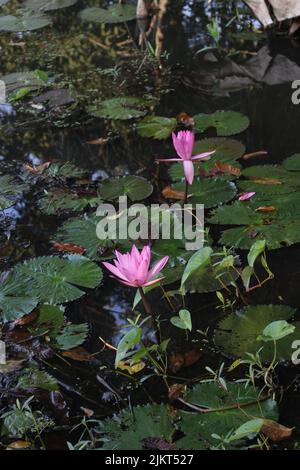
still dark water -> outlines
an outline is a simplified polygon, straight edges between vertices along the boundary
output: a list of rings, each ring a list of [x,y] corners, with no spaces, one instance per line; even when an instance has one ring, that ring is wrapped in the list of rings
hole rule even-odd
[[[244,15],[242,22],[228,24],[235,14],[235,8],[230,4],[207,7],[201,2],[173,0],[165,2],[166,10],[161,19],[162,54],[160,64],[151,58],[145,60],[138,41],[141,26],[132,21],[126,26],[84,27],[77,17],[78,10],[98,2],[80,0],[76,6],[56,13],[53,27],[36,32],[15,35],[0,33],[0,76],[15,72],[39,69],[47,71],[59,87],[68,89],[76,98],[71,106],[48,106],[40,114],[30,101],[23,104],[0,106],[0,173],[13,172],[12,162],[17,160],[17,167],[24,163],[37,165],[49,160],[70,161],[90,172],[94,181],[109,176],[136,172],[150,178],[155,174],[154,158],[169,156],[172,144],[138,137],[132,124],[94,119],[84,111],[86,105],[101,99],[126,94],[152,93],[160,100],[157,115],[174,117],[183,111],[192,116],[198,113],[210,113],[219,109],[240,111],[250,118],[251,126],[241,137],[249,153],[267,149],[266,163],[279,163],[292,154],[300,152],[300,107],[292,103],[292,81],[300,78],[300,43],[272,31],[257,34],[250,39],[242,34],[253,32],[259,25],[250,16]],[[96,293],[73,303],[66,311],[69,321],[90,323],[90,333],[86,348],[97,356],[92,366],[68,366],[54,360],[57,376],[69,386],[73,409],[77,410],[84,399],[86,405],[96,409],[98,415],[107,415],[119,407],[117,398],[97,379],[97,375],[118,390],[128,390],[132,403],[147,402],[150,396],[161,400],[165,393],[164,385],[157,377],[141,387],[133,380],[116,374],[113,365],[113,356],[109,350],[103,350],[99,335],[116,346],[127,317],[131,315],[132,291],[107,278]],[[30,195],[0,217],[2,224],[0,263],[2,270],[27,257],[44,255],[53,249],[50,241],[61,221],[41,213]],[[292,307],[300,308],[299,292],[300,278],[300,248],[296,247],[274,251],[269,258],[275,278],[252,296],[253,303],[278,303],[279,299]],[[298,374],[297,368],[283,367],[280,372],[282,384],[294,379],[295,383],[284,396],[281,411],[284,424],[291,426],[300,425],[300,391],[297,386]],[[211,312],[216,296],[195,294],[190,302],[196,329],[203,330],[218,320]],[[205,366],[217,367],[227,359],[208,350],[203,362],[184,371],[184,378],[206,377]],[[222,32],[221,46],[228,52],[198,51],[214,43],[205,29],[211,15],[218,18]],[[186,346],[185,338],[178,335],[174,343],[179,350]],[[108,139],[106,145],[92,145],[87,142],[100,138]],[[261,164],[262,159],[252,159],[247,164]],[[80,391],[78,397],[72,392],[73,388]]]

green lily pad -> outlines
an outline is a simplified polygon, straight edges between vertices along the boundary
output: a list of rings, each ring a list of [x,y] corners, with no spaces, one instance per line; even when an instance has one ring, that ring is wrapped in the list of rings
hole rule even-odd
[[[299,154],[295,154],[288,158],[283,161],[283,166],[286,170],[293,171],[300,171],[300,154],[298,153]]]
[[[121,196],[127,196],[132,201],[139,201],[145,199],[151,195],[153,191],[153,187],[150,182],[145,179],[141,177],[135,176],[127,176],[122,178],[113,178],[104,180],[99,189],[99,195],[105,200],[114,200]]]
[[[103,444],[102,450],[129,450],[133,449],[138,450],[142,450],[146,441],[151,439],[160,440],[167,442],[171,442],[174,431],[174,427],[172,423],[172,419],[167,406],[163,404],[149,404],[147,405],[134,407],[132,414],[129,410],[125,410],[111,418],[99,422],[97,429],[97,434]]]
[[[49,11],[56,10],[68,7],[76,4],[78,0],[26,0],[24,3],[24,7],[34,11],[38,10],[41,11]]]
[[[99,8],[97,7],[87,8],[83,10],[79,13],[80,18],[84,21],[88,22],[97,23],[102,23],[113,24],[117,23],[130,21],[136,18],[136,6],[130,5],[114,4],[116,5],[112,5],[107,9]]]
[[[74,324],[66,325],[60,334],[56,336],[56,342],[59,349],[66,350],[72,349],[77,347],[84,343],[87,337],[88,333],[88,323],[83,323],[81,324]]]
[[[13,321],[31,312],[36,306],[38,302],[37,297],[28,289],[28,285],[22,276],[18,276],[10,275],[7,280],[1,283],[0,292],[0,320],[5,323],[8,322]]]
[[[35,13],[29,13],[19,17],[11,15],[0,16],[0,31],[11,32],[20,32],[31,31],[43,28],[52,24],[52,19],[46,15]]]
[[[93,105],[88,108],[90,114],[96,117],[105,118],[115,120],[129,120],[139,118],[143,116],[147,113],[146,107],[149,105],[149,101],[142,98],[134,97],[119,97],[117,98],[109,99],[104,101],[98,105]]]
[[[276,402],[274,400],[263,397],[260,391],[252,386],[244,383],[226,383],[226,389],[222,387],[215,381],[200,383],[187,393],[185,401],[210,411],[206,413],[193,413],[185,411],[179,411],[181,417],[180,428],[185,435],[185,437],[179,439],[176,443],[178,449],[201,450],[209,449],[213,446],[217,447],[220,442],[215,436],[217,435],[224,438],[250,419],[249,417],[266,418],[275,420],[278,419],[278,410]],[[235,447],[235,443],[227,443],[228,448]]]
[[[238,185],[241,191],[255,191],[259,196],[264,195],[288,194],[297,191],[300,187],[300,182],[297,173],[289,171],[281,166],[273,165],[263,165],[261,166],[254,166],[243,170],[242,175],[249,179],[246,181],[239,181]]]
[[[167,139],[176,128],[177,122],[175,118],[170,118],[158,116],[147,116],[142,120],[138,123],[137,128],[139,134],[143,137],[154,138],[160,140]]]
[[[36,296],[41,303],[47,303],[55,305],[78,299],[86,293],[78,288],[80,287],[87,288],[94,288],[98,286],[102,278],[102,271],[97,265],[86,258],[82,256],[74,255],[70,255],[62,258],[50,256],[30,259],[16,266],[14,271],[16,275],[23,276],[30,287],[31,295]]]
[[[272,362],[274,355],[274,345],[272,341],[266,342],[262,339],[262,335],[265,328],[274,321],[289,320],[293,317],[295,310],[285,305],[259,305],[246,307],[242,310],[230,315],[220,322],[214,336],[214,342],[225,354],[245,359],[248,358],[247,353],[255,354],[262,348],[260,355],[261,359],[265,362]],[[292,343],[300,338],[300,322],[292,323],[295,327],[295,332],[277,341],[277,360],[290,360],[293,353]]]
[[[235,186],[232,182],[224,181],[218,179],[206,178],[202,178],[198,179],[195,179],[192,185],[190,185],[188,190],[189,196],[188,202],[192,204],[204,204],[205,208],[207,209],[218,206],[219,204],[223,204],[231,200],[235,197],[237,191]],[[175,191],[184,191],[185,184],[182,182],[176,183],[173,187]]]
[[[72,163],[70,162],[67,162],[63,163],[51,163],[51,165],[43,171],[42,175],[45,176],[53,178],[60,178],[64,179],[73,178],[81,178],[87,174],[87,170],[78,167]]]
[[[219,136],[229,136],[238,134],[244,131],[249,127],[250,123],[248,117],[238,112],[232,111],[218,111],[212,114],[198,114],[194,116],[195,124],[195,130],[202,132],[211,127],[216,128],[217,134]]]
[[[51,215],[65,211],[76,212],[80,212],[89,207],[97,207],[101,202],[101,198],[92,196],[80,197],[76,194],[70,192],[66,190],[58,189],[54,189],[46,193],[44,197],[40,199],[38,204],[41,211],[47,214],[47,215]]]
[[[236,202],[235,204],[222,207],[215,210],[209,222],[213,224],[232,225],[244,225],[241,227],[231,228],[224,231],[219,242],[228,247],[234,247],[242,249],[250,249],[254,242],[258,240],[266,240],[267,249],[277,249],[283,246],[288,246],[300,242],[300,222],[297,218],[289,217],[276,219],[276,214],[263,213],[255,211],[255,209],[240,202]]]

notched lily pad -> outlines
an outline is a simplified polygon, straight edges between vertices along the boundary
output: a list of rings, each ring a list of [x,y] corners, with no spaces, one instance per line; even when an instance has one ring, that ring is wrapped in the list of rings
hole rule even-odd
[[[68,7],[76,4],[78,0],[26,0],[24,3],[24,7],[28,8],[30,10],[37,11],[35,10],[42,11],[49,11],[56,10]]]
[[[31,31],[43,28],[52,24],[52,19],[48,16],[42,14],[34,13],[27,13],[22,16],[18,16],[10,15],[0,16],[0,31],[9,32],[20,32]]]
[[[204,131],[211,127],[215,128],[218,136],[229,136],[238,134],[244,131],[249,127],[250,123],[248,117],[238,112],[232,111],[218,111],[212,114],[198,114],[194,117],[195,123],[195,127],[196,131]]]
[[[135,119],[139,118],[143,116],[147,113],[146,107],[154,103],[149,101],[145,99],[136,97],[119,97],[110,99],[104,101],[98,105],[93,105],[88,108],[90,114],[96,117],[105,118],[115,120],[128,120]]]
[[[139,134],[143,137],[154,138],[160,140],[167,139],[176,128],[177,122],[175,118],[170,118],[158,116],[147,116],[142,120],[138,123],[137,128]]]
[[[132,5],[116,4],[111,6],[107,9],[99,8],[97,7],[87,8],[81,11],[79,15],[82,20],[87,22],[98,23],[96,24],[103,23],[112,24],[130,21],[136,18],[136,6]]]
[[[153,185],[145,179],[141,177],[135,176],[127,176],[122,178],[113,178],[104,180],[99,189],[99,195],[105,200],[112,200],[116,199],[120,196],[127,196],[132,201],[139,201],[145,199],[151,195],[153,191]]]
[[[199,180],[195,179],[192,185],[190,185],[188,190],[189,196],[188,202],[192,204],[204,204],[206,209],[214,207],[227,202],[231,200],[235,197],[237,191],[235,186],[232,182],[222,181],[217,179],[207,178],[200,178]],[[173,187],[175,191],[184,191],[184,183],[181,182],[174,185]]]
[[[262,348],[260,355],[261,359],[265,362],[272,362],[274,355],[274,345],[272,341],[268,342],[263,341],[261,337],[264,329],[272,322],[285,320],[286,321],[291,320],[295,312],[293,308],[283,305],[259,305],[246,307],[242,310],[230,315],[220,322],[214,336],[214,343],[229,356],[236,356],[244,359],[248,358],[247,353],[255,354]],[[294,341],[299,339],[300,335],[300,322],[292,323],[295,327],[295,332],[277,341],[277,360],[290,360],[293,353],[292,345]]]

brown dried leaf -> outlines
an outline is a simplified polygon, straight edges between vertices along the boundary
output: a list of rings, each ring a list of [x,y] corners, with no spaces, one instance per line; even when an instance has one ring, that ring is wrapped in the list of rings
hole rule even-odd
[[[261,212],[265,213],[274,212],[277,210],[275,206],[262,206],[258,208],[257,207],[256,212]]]
[[[168,391],[168,397],[170,401],[171,401],[175,400],[184,396],[186,390],[186,386],[183,384],[172,384]]]
[[[180,112],[176,117],[177,123],[181,125],[183,125],[187,127],[194,127],[195,123],[194,119],[186,113],[184,112]]]
[[[34,321],[38,316],[38,312],[36,309],[31,312],[31,313],[24,316],[14,322],[14,325],[19,326],[23,326],[28,324]]]
[[[91,361],[93,357],[93,355],[91,354],[82,347],[78,347],[67,351],[62,352],[62,356],[78,361],[83,362]]]
[[[92,141],[87,141],[88,144],[93,145],[104,145],[108,142],[109,142],[110,139],[108,138],[97,138],[99,139],[90,140]]]
[[[202,357],[202,353],[198,350],[197,349],[193,349],[193,350],[183,353],[177,353],[175,352],[171,353],[168,359],[169,369],[172,373],[174,373],[178,372],[181,368],[190,366],[196,363]]]
[[[290,437],[291,437],[294,428],[289,428],[282,425],[276,422],[271,420],[265,419],[261,431],[265,436],[270,438],[273,442],[279,442]]]
[[[53,248],[58,251],[62,252],[66,252],[79,254],[81,255],[85,253],[86,251],[86,249],[80,246],[74,244],[68,243],[64,243],[52,242],[53,244]]]
[[[81,409],[83,410],[85,416],[89,418],[90,418],[94,415],[94,411],[90,409],[82,407]]]
[[[270,178],[262,178],[264,177],[259,178],[253,177],[248,178],[255,183],[265,185],[280,185],[283,183],[279,180]]]
[[[9,444],[6,450],[17,450],[26,449],[30,447],[31,446],[31,442],[19,440]]]
[[[223,173],[236,176],[239,177],[241,174],[241,170],[238,168],[228,164],[221,161],[217,161],[215,164],[215,166],[216,170],[222,173]]]
[[[24,168],[30,173],[35,175],[43,173],[51,164],[51,162],[49,161],[37,166],[24,165]]]
[[[163,189],[162,193],[165,198],[179,200],[184,200],[185,194],[184,196],[184,192],[174,190],[171,186],[167,186],[167,187]]]

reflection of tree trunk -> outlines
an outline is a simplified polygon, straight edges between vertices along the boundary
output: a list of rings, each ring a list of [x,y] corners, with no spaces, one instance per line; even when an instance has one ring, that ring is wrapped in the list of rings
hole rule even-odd
[[[139,18],[145,18],[148,16],[152,0],[138,0],[136,17],[137,16]]]
[[[161,26],[162,24],[163,18],[167,10],[167,5],[168,7],[169,0],[160,0],[159,5],[159,9],[157,15],[157,26],[155,39],[156,45],[156,54],[158,59],[161,55],[164,37]]]

